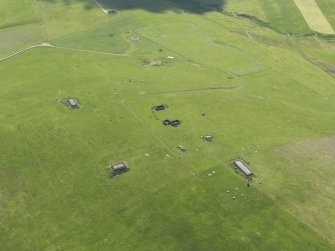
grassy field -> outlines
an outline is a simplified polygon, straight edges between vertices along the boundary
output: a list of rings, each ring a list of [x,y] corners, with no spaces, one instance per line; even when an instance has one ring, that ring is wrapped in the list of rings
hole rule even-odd
[[[91,1],[46,1],[36,1],[42,23],[0,30],[0,56],[34,43],[49,42],[53,47],[32,49],[0,62],[0,214],[0,250],[299,250],[335,250],[335,218],[334,211],[335,185],[333,181],[335,158],[334,153],[335,79],[309,58],[318,59],[334,65],[335,45],[330,38],[299,36],[310,32],[300,13],[292,4],[249,1],[245,6],[234,1],[219,2],[155,1],[100,1],[106,9],[117,8],[119,14],[107,16]],[[245,160],[256,174],[249,188],[245,177],[232,168],[230,161],[237,158]],[[244,18],[225,15],[221,10],[251,14],[272,23],[273,27],[268,28]],[[131,170],[113,178],[108,177],[107,165],[124,160]],[[61,99],[72,96],[79,100],[81,109],[68,109]],[[163,126],[163,119],[181,119],[180,127]],[[168,104],[166,111],[154,112],[152,107],[158,104]],[[214,134],[213,142],[206,142],[200,136]],[[291,31],[300,35],[283,35],[275,30]],[[186,148],[185,153],[176,148],[180,145]],[[298,20],[296,25],[289,24],[289,20]]]
[[[54,0],[43,0],[35,2],[39,11],[44,27],[49,39],[53,39],[71,34],[72,33],[83,31],[92,28],[109,20],[109,17],[103,15],[101,11],[95,3],[94,1],[78,0],[70,0],[66,1],[60,0],[52,1]]]

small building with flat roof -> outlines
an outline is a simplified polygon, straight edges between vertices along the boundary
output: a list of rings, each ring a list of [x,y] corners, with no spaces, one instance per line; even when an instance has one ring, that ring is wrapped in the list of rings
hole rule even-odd
[[[153,108],[157,111],[165,110],[166,108],[166,106],[164,105],[158,105]]]
[[[117,175],[124,172],[128,171],[128,169],[125,163],[123,162],[119,162],[121,163],[113,164],[111,165],[112,175],[113,176]]]
[[[67,103],[70,108],[78,108],[80,107],[77,101],[74,97],[69,97],[71,98],[66,98],[66,101]]]
[[[112,164],[112,166],[111,166],[114,171],[116,171],[123,170],[127,168],[125,164],[126,163],[120,162],[122,163]]]
[[[162,121],[163,125],[166,125],[164,126],[169,125],[170,125],[171,121],[167,119]]]
[[[171,125],[176,127],[177,126],[181,124],[181,121],[177,119],[178,120],[174,120],[170,121],[170,123]]]
[[[247,165],[241,160],[237,160],[233,161],[233,164],[242,172],[247,176],[249,176],[253,175],[253,173]]]
[[[111,15],[116,14],[119,12],[115,9],[108,9],[110,10],[105,10],[105,13]]]

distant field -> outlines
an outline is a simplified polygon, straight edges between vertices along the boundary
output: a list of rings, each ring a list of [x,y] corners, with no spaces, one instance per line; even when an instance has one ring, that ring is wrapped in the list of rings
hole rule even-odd
[[[33,0],[0,0],[0,28],[6,28],[14,26],[23,25],[29,23],[34,23],[40,21],[40,20],[36,6],[36,2]]]
[[[132,16],[128,15],[122,15],[118,17],[99,26],[85,31],[72,34],[51,41],[55,44],[73,48],[93,50],[109,52],[116,53],[124,53],[131,47],[131,43],[127,41],[130,38],[125,38],[125,32],[133,30],[147,25],[138,19]]]
[[[212,39],[204,27],[209,23],[204,22],[200,24],[192,23],[185,23],[157,26],[140,29],[137,32],[141,35],[156,43],[160,44],[165,47],[171,48],[174,52],[178,53],[184,57],[192,59],[196,63],[205,63],[210,66],[215,67],[220,67],[233,74],[240,75],[260,70],[262,67],[262,63],[250,56],[245,54],[244,51],[236,46],[230,46],[224,39],[224,34],[221,35],[217,34]],[[202,50],[193,50],[193,48],[200,48],[202,45]],[[217,54],[212,54],[213,50],[217,50]]]
[[[44,27],[49,39],[53,39],[73,33],[89,29],[106,21],[110,19],[103,14],[94,1],[83,1],[71,0],[67,1],[59,0],[52,1],[46,0],[36,2],[40,13],[40,17],[43,21]]]
[[[230,12],[234,12],[243,14],[247,14],[258,18],[265,21],[268,21],[266,13],[263,9],[261,4],[259,0],[243,0],[239,1],[231,0],[230,1],[226,1],[225,9],[223,10]]]
[[[117,15],[105,15],[92,0],[44,0],[36,2],[42,23],[0,29],[0,57],[32,44],[47,42],[56,47],[35,48],[0,62],[0,250],[186,250],[196,251],[247,250],[329,251],[335,249],[334,181],[334,156],[335,79],[321,68],[305,59],[311,58],[335,65],[335,46],[331,36],[301,36],[312,32],[293,1],[195,1],[124,0],[98,1],[106,7],[119,10]],[[256,174],[249,187],[247,179],[231,165],[231,159],[244,159]],[[128,165],[129,171],[112,179],[108,174],[107,166],[121,161]],[[225,11],[250,14],[269,23],[270,27],[222,12],[219,7]],[[66,97],[76,97],[80,104],[80,109],[68,109],[61,100]],[[181,126],[175,127],[162,125],[164,119],[181,119]],[[159,104],[167,105],[167,110],[156,112],[151,108]],[[201,137],[212,133],[214,140],[208,143]],[[23,20],[19,14],[10,19]],[[178,150],[180,144],[186,151]]]
[[[296,6],[292,0],[287,1],[267,0],[254,1],[242,0],[243,1],[228,0],[226,4],[225,10],[229,12],[235,12],[243,14],[246,14],[257,17],[259,19],[269,23],[275,28],[285,32],[300,33],[309,33],[310,30],[299,10]]]
[[[294,0],[295,3],[301,12],[309,26],[312,30],[322,33],[329,34],[335,34],[334,30],[320,9],[320,8],[315,0]]]

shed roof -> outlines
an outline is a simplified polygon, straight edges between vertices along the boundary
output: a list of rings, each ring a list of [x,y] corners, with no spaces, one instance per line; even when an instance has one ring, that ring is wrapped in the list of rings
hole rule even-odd
[[[237,167],[247,176],[253,175],[253,173],[248,166],[247,166],[240,160],[236,160],[232,163],[234,163],[236,167]]]
[[[122,162],[121,163],[113,164],[112,165],[112,169],[115,170],[121,170],[127,168],[125,164]]]
[[[77,101],[74,97],[70,97],[72,98],[67,98],[66,100],[71,107],[79,107],[79,105]]]
[[[166,106],[165,108],[165,105],[159,105],[155,106],[155,109],[156,111],[165,110]]]

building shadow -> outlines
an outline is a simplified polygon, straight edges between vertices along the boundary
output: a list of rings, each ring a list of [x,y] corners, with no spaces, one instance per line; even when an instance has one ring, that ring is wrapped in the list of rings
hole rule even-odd
[[[227,0],[98,0],[98,1],[104,9],[114,9],[118,11],[136,9],[140,9],[152,12],[162,12],[170,10],[178,12],[187,12],[199,14],[203,14],[210,11],[224,11],[225,1]],[[96,3],[92,0],[43,0],[41,1],[52,3],[60,2],[61,1],[65,4],[70,5],[75,2],[85,2],[84,9],[89,10],[93,8]]]

